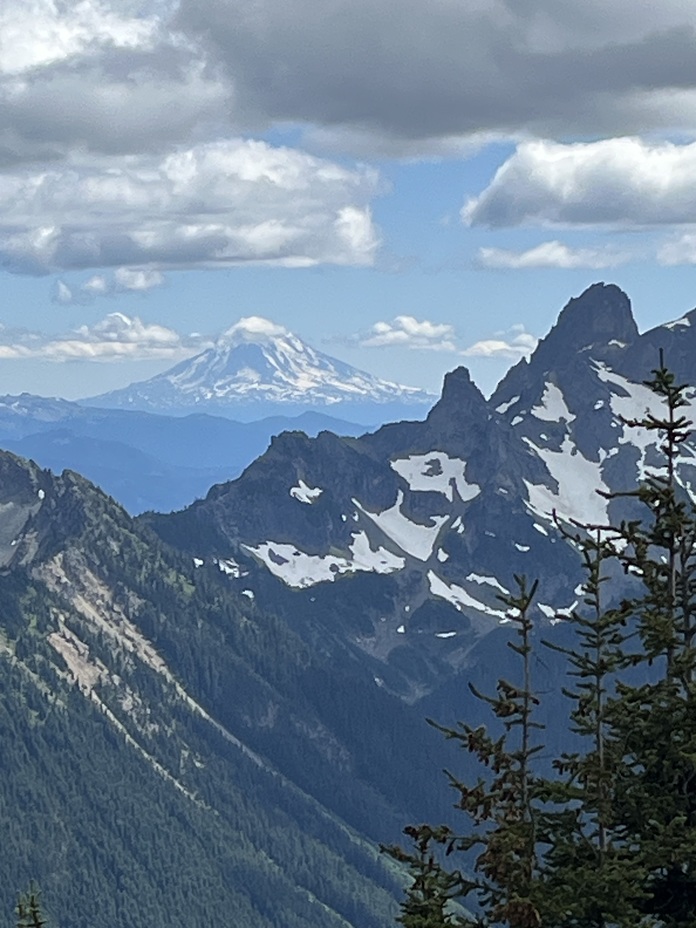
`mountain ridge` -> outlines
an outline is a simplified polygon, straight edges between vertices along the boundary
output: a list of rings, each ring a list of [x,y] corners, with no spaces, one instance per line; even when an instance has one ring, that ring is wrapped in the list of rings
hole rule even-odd
[[[297,417],[275,417],[245,424],[205,413],[194,413],[178,418],[134,411],[88,407],[69,401],[25,395],[0,397],[0,446],[58,472],[66,468],[78,471],[99,485],[134,514],[149,510],[168,511],[181,508],[206,493],[211,485],[235,477],[267,448],[272,435],[288,429],[301,429],[311,435],[328,428],[340,434],[353,435],[362,434],[364,427],[317,412],[308,411]]]
[[[659,437],[627,426],[627,421],[662,409],[634,369],[664,352],[680,380],[688,379],[696,358],[693,315],[634,336],[626,294],[603,283],[576,298],[528,362],[511,369],[490,401],[484,398],[463,367],[447,374],[441,397],[424,420],[394,422],[359,437],[284,431],[234,480],[215,484],[202,499],[176,513],[132,517],[85,478],[68,470],[58,477],[6,452],[0,452],[0,735],[8,753],[0,790],[0,841],[14,852],[4,856],[0,896],[36,875],[55,905],[56,923],[86,928],[94,923],[94,898],[112,928],[203,928],[223,912],[255,928],[383,928],[393,922],[401,876],[377,855],[376,842],[395,840],[406,821],[445,821],[452,801],[438,771],[464,769],[470,760],[421,720],[478,725],[483,709],[468,685],[487,693],[497,677],[516,680],[504,597],[515,590],[515,575],[539,578],[533,637],[572,646],[564,616],[581,602],[583,573],[577,551],[563,530],[641,516],[636,499],[616,497],[660,465]],[[559,653],[544,650],[534,669],[549,756],[572,749],[558,701],[567,680]],[[686,442],[677,475],[685,493],[696,487],[696,446]]]
[[[10,763],[0,784],[0,836],[13,855],[3,855],[1,901],[8,907],[15,886],[24,884],[28,872],[40,881],[57,923],[88,928],[97,904],[111,926],[143,928],[147,925],[204,926],[223,911],[257,928],[347,928],[387,928],[393,917],[400,883],[375,847],[387,832],[396,839],[404,815],[425,812],[419,793],[418,759],[407,766],[408,744],[390,741],[399,730],[427,756],[444,756],[436,736],[410,718],[406,708],[375,686],[367,670],[347,661],[329,666],[280,620],[260,609],[251,597],[229,583],[229,563],[199,565],[167,548],[98,489],[76,473],[55,476],[6,452],[0,452],[0,505],[5,514],[0,533],[0,730]],[[401,758],[391,769],[386,756]]]
[[[647,406],[659,415],[659,405],[640,381],[630,379],[638,359],[664,346],[668,360],[681,345],[676,374],[682,379],[696,358],[696,343],[686,322],[639,333],[626,294],[613,284],[597,283],[565,305],[555,326],[528,359],[512,367],[488,402],[462,367],[446,375],[441,397],[423,421],[392,423],[360,438],[281,436],[239,479],[212,488],[207,497],[179,513],[147,520],[169,542],[199,557],[231,557],[241,564],[259,601],[284,615],[304,635],[319,627],[377,662],[377,672],[400,697],[417,701],[468,666],[471,655],[505,618],[496,596],[514,588],[514,575],[540,576],[540,622],[549,624],[557,612],[574,608],[581,572],[579,560],[555,521],[600,523],[629,514],[629,503],[595,493],[628,490],[658,456],[655,436],[633,433],[623,420],[642,417]],[[682,467],[683,481],[696,485],[688,447]]]

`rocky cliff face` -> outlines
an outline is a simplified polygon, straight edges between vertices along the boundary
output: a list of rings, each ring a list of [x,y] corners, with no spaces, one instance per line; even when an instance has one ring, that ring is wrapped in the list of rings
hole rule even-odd
[[[375,661],[378,675],[396,692],[413,701],[480,658],[483,642],[507,620],[499,598],[515,588],[515,574],[540,579],[540,622],[553,622],[576,603],[581,576],[577,555],[559,528],[577,523],[605,524],[628,513],[627,504],[600,494],[626,490],[659,461],[656,436],[628,426],[626,420],[643,416],[647,408],[659,415],[659,404],[635,374],[640,365],[657,366],[660,346],[682,376],[696,360],[689,317],[639,336],[627,296],[614,285],[597,284],[569,303],[529,360],[516,364],[487,402],[462,367],[446,376],[441,397],[423,422],[399,422],[357,439],[341,439],[325,433],[312,440],[300,434],[283,434],[238,480],[212,488],[206,499],[179,513],[152,522],[163,537],[202,558],[235,559],[259,601],[286,615],[302,633],[340,640]],[[681,473],[685,485],[696,485],[689,447]]]

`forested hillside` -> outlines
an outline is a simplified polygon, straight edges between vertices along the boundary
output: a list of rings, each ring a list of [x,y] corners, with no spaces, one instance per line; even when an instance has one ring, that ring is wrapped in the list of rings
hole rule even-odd
[[[107,497],[73,473],[57,478],[6,453],[0,456],[4,530],[0,539],[1,699],[0,725],[4,761],[0,797],[3,854],[1,903],[8,912],[16,889],[37,878],[55,925],[88,926],[98,918],[111,926],[203,925],[222,917],[253,926],[385,926],[391,922],[400,881],[376,850],[385,831],[396,835],[407,814],[439,814],[444,795],[421,802],[428,760],[442,755],[438,739],[355,663],[328,667],[281,621],[261,612],[250,598],[233,590],[220,567],[202,567],[168,550]]]

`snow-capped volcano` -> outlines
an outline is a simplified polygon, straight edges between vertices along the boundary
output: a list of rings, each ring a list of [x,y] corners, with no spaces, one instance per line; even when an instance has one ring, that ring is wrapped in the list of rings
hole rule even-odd
[[[213,347],[146,381],[90,399],[89,404],[175,414],[206,411],[242,419],[255,418],[278,413],[291,414],[309,408],[331,408],[334,413],[371,422],[402,416],[417,417],[431,406],[436,397],[422,390],[382,380],[314,349],[285,328],[259,316],[251,316],[242,319],[219,337]]]

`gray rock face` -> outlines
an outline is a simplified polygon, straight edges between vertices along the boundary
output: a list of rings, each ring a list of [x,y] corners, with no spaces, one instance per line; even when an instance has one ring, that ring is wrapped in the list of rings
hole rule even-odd
[[[559,528],[582,524],[604,524],[635,512],[626,501],[599,494],[628,490],[659,461],[656,435],[629,427],[624,420],[660,412],[660,405],[641,382],[658,361],[658,345],[677,363],[677,373],[696,368],[696,347],[689,318],[639,335],[626,294],[613,285],[596,284],[564,308],[557,323],[529,359],[514,366],[487,402],[462,367],[446,375],[442,395],[424,421],[393,423],[359,439],[341,439],[326,432],[311,440],[297,433],[283,435],[236,481],[218,486],[187,510],[152,522],[161,535],[201,558],[233,558],[259,601],[288,616],[305,633],[339,641],[378,661],[380,678],[404,697],[416,700],[474,661],[507,620],[499,597],[514,589],[516,574],[539,579],[539,622],[550,623],[577,603],[582,574],[576,553]],[[685,486],[696,486],[696,473],[687,447],[681,477]],[[495,650],[485,659],[495,666]]]
[[[12,455],[1,455],[0,460],[0,484],[3,489],[0,501],[0,567],[5,567],[13,561],[21,557],[21,541],[28,525],[41,508],[46,496],[45,487],[49,482],[38,468],[32,466],[26,467],[23,462]]]

